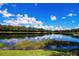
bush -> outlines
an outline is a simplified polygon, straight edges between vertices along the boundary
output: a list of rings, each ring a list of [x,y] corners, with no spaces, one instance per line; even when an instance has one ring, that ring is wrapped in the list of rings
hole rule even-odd
[[[6,46],[4,43],[0,43],[0,48],[2,48]]]

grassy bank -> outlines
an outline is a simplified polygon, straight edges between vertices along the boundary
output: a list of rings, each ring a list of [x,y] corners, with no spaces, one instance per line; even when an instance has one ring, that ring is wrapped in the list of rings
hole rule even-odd
[[[69,52],[65,52],[67,53],[57,51],[45,50],[0,50],[0,56],[70,56],[73,55]]]

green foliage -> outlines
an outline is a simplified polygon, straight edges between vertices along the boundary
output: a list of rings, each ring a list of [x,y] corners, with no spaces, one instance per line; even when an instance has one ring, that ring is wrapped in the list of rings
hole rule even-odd
[[[4,43],[0,43],[0,48],[2,48],[6,46]]]
[[[11,32],[9,33],[16,32],[39,32],[44,33],[42,32],[49,33],[53,31],[50,30],[45,30],[41,28],[35,28],[27,27],[27,28],[24,26],[13,26],[7,25],[9,26],[5,25],[0,25],[0,32]]]
[[[21,33],[17,34],[16,32],[16,34],[10,33],[2,34],[1,32],[0,37],[0,39],[7,39],[16,38],[20,38],[31,37],[42,36],[46,34],[40,34],[42,33],[38,34],[39,33],[36,34],[31,33],[33,34],[31,34],[27,33],[29,34]]]

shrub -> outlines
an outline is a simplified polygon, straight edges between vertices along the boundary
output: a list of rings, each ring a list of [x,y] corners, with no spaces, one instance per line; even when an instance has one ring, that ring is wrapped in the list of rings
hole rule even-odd
[[[0,48],[2,48],[6,46],[4,43],[0,43]]]

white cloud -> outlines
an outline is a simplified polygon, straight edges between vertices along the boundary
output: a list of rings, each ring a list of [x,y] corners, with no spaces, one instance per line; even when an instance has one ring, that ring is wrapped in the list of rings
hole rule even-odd
[[[54,30],[54,27],[53,26],[49,26],[48,30],[49,29],[50,30]]]
[[[0,14],[4,15],[3,16],[3,17],[7,17],[7,18],[11,16],[15,16],[14,15],[10,13],[9,14],[7,10],[9,9],[3,9],[5,10],[0,10]]]
[[[76,14],[74,13],[69,13],[68,16],[73,17],[71,16],[76,16]]]
[[[25,14],[24,16],[19,14],[15,16],[17,16],[17,18],[13,20],[14,19],[10,20],[4,20],[4,22],[6,25],[19,26],[23,26],[36,28],[42,28],[48,30],[53,30],[53,26],[50,26],[44,25],[42,21],[37,21],[37,19],[33,17],[28,17],[28,14],[25,18]],[[22,16],[22,17],[21,18],[21,16]]]
[[[37,6],[37,3],[35,3],[35,6]]]
[[[4,22],[6,25],[19,26],[23,26],[36,28],[42,28],[48,30],[62,30],[64,28],[62,26],[58,26],[54,27],[52,26],[44,25],[42,21],[37,21],[37,19],[33,17],[28,17],[28,14],[27,16],[27,17],[26,17],[22,15],[24,17],[17,16],[17,18],[13,20],[14,19],[10,20],[4,20]]]
[[[74,23],[76,21],[72,20],[71,22]]]
[[[66,19],[66,17],[62,17],[62,19]]]
[[[4,20],[4,23],[8,25],[17,26],[19,26],[19,23],[14,20]]]
[[[64,30],[64,28],[60,25],[59,25],[55,27],[55,30]]]
[[[78,15],[75,13],[70,13],[65,16],[61,18],[63,19],[66,19],[68,15],[70,17]]]
[[[50,27],[46,25],[44,26],[43,27],[43,28],[48,30],[49,28]]]
[[[28,17],[28,15],[27,14],[23,15],[17,14],[15,19],[13,20],[9,19],[11,20],[4,20],[4,23],[7,23],[9,25],[13,25],[17,26],[20,25],[20,26],[22,25],[26,25],[34,27],[34,26],[39,25],[37,26],[42,25],[43,25],[43,22],[41,21],[37,21],[36,18],[32,17]]]
[[[53,20],[53,21],[57,19],[57,17],[55,16],[50,16],[51,20]]]
[[[12,19],[8,20],[4,20],[4,22],[6,25],[19,26],[23,26],[36,28],[42,28],[48,30],[62,30],[63,29],[62,26],[58,26],[54,27],[52,26],[44,25],[42,21],[38,21],[35,17],[28,17],[28,15],[27,14],[21,15],[22,14],[17,14],[15,19],[10,20]]]
[[[4,18],[5,17],[15,16],[17,18],[11,18],[13,19],[10,18],[3,21],[3,25],[7,25],[16,26],[23,26],[37,28],[42,28],[48,30],[62,30],[63,29],[62,26],[58,26],[54,27],[49,25],[49,26],[44,24],[43,22],[38,20],[34,17],[28,17],[28,15],[26,14],[23,15],[19,14],[15,15],[10,13],[8,13],[7,9],[3,10],[0,10],[0,14],[2,14]],[[53,20],[56,20],[56,16],[51,16],[52,21]]]
[[[28,17],[28,15],[26,14],[23,16]]]

